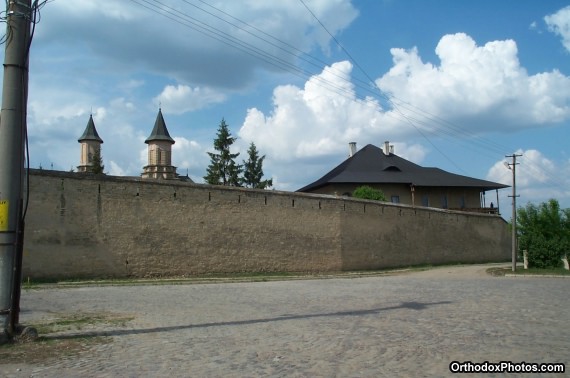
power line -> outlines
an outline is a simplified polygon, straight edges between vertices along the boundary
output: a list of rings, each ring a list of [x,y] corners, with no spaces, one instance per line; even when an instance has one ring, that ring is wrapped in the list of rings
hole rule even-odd
[[[228,33],[199,21],[200,26],[193,22],[190,26],[183,21],[188,15],[174,9],[159,1],[154,0],[162,9],[147,0],[130,0],[148,9],[205,34],[253,56],[261,59],[279,68],[284,69],[304,79],[311,76],[315,76],[322,70],[322,66],[316,64],[310,60],[305,58],[301,58],[302,60],[310,63],[315,67],[319,69],[319,72],[307,72],[276,56],[264,52],[259,48],[249,43],[240,41]],[[260,30],[254,26],[249,24],[244,21],[232,16],[220,9],[200,1],[211,8],[257,31],[263,32],[263,34],[289,47],[293,48],[295,52],[320,62],[326,65],[327,63],[301,51],[293,46]],[[331,66],[327,71],[332,75],[374,96],[380,96],[391,102],[392,100],[386,95],[382,91],[369,89],[368,82],[359,81],[367,86],[355,84],[336,73],[334,67]],[[351,95],[346,97],[352,99],[354,93],[347,91],[343,88],[319,76],[318,80],[322,86],[327,86],[335,89],[336,93],[341,94],[345,93]],[[205,11],[210,15],[242,30],[247,30],[227,21],[211,12]],[[270,43],[272,46],[277,47],[286,52],[296,57],[300,56],[274,43]],[[200,10],[204,11],[203,9],[185,0],[184,2],[195,7]],[[140,3],[140,1],[144,2],[156,8],[151,8],[148,6]],[[365,102],[371,102],[366,98],[360,99],[356,99]],[[211,30],[216,30],[216,36],[211,35]],[[393,105],[398,111],[400,106],[394,103]],[[249,32],[247,33],[253,36],[259,38],[256,34]],[[265,38],[260,38],[263,42],[270,42]],[[165,16],[163,8],[169,9]],[[264,56],[258,56],[261,51]],[[403,117],[408,117],[401,112]],[[203,30],[206,24],[207,29]],[[374,83],[371,84],[377,89]],[[353,58],[354,63],[358,64]],[[370,76],[367,75],[371,82]],[[363,72],[365,71],[360,67]]]
[[[386,98],[396,111],[401,114],[408,123],[415,128],[418,133],[427,141],[444,157],[459,169],[463,171],[459,166],[439,149],[427,136],[421,129],[416,126],[414,122],[414,118],[401,112],[394,99],[401,100],[394,96],[387,96],[376,84],[376,83],[364,69],[349,52],[326,27],[315,14],[307,5],[304,0],[299,0],[302,4],[312,16],[353,63],[378,90],[381,96],[386,96]],[[465,136],[472,138],[471,142],[477,144],[487,150],[492,150],[498,153],[506,150],[508,148],[491,140],[463,130],[454,124],[437,116],[423,110],[409,103],[405,102],[409,111],[418,114],[418,110],[422,116],[443,126],[441,132],[461,140],[460,136]],[[551,181],[556,183],[562,187],[564,184],[549,173],[540,170],[540,172],[550,176]],[[531,170],[539,171],[535,164],[530,163]],[[416,119],[417,122],[428,125],[423,119]]]
[[[299,0],[302,4],[312,16],[347,56],[354,65],[359,69],[378,91],[380,95],[385,97],[395,110],[430,144],[446,159],[461,171],[466,172],[460,167],[433,143],[429,137],[415,123],[420,123],[425,125],[429,125],[423,118],[443,125],[442,130],[437,130],[451,136],[461,136],[461,134],[476,139],[476,143],[484,143],[487,147],[488,141],[460,129],[450,122],[442,119],[421,109],[401,100],[394,96],[389,96],[382,91],[371,77],[349,52],[327,28],[307,5],[304,0]],[[415,118],[405,113],[400,109],[402,107],[411,112],[422,116],[422,118]],[[495,151],[502,153],[505,148],[500,148]],[[399,103],[393,100],[399,100]],[[443,123],[447,124],[446,128]]]
[[[243,41],[219,29],[205,23],[175,9],[159,1],[154,1],[157,5],[153,4],[150,0],[130,0],[133,2],[151,11],[208,36],[249,55],[262,60],[267,63],[273,66],[287,71],[303,79],[315,77],[319,85],[347,98],[352,99],[353,93],[338,85],[317,75],[317,72],[308,72],[298,67],[293,64],[271,54],[248,42]],[[334,67],[328,72],[332,71],[333,75],[353,85],[351,82],[346,80],[339,75],[334,73]],[[365,102],[370,102],[367,98],[358,100]],[[317,66],[321,69],[323,67]]]
[[[322,65],[328,66],[327,63],[268,33],[202,0],[197,1],[206,6],[209,10],[185,0],[184,3],[250,36],[261,43],[302,61],[320,71],[307,71],[273,53],[202,21],[169,6],[158,0],[130,0],[133,2],[153,12],[223,43],[279,69],[289,72],[302,79],[314,78],[315,84],[351,100],[378,106],[378,102],[367,97],[362,98],[355,92],[322,77]],[[396,119],[400,118],[409,124],[443,156],[461,171],[464,170],[448,157],[431,141],[430,137],[450,138],[459,143],[464,144],[466,148],[478,151],[496,159],[496,155],[512,149],[475,133],[464,129],[452,122],[430,113],[395,96],[384,93],[358,62],[314,14],[303,0],[299,0],[349,58],[352,63],[365,75],[368,81],[364,81],[354,77],[348,80],[331,65],[328,69],[329,74],[349,84],[353,88],[384,100],[392,106],[394,113],[387,111],[379,114]]]

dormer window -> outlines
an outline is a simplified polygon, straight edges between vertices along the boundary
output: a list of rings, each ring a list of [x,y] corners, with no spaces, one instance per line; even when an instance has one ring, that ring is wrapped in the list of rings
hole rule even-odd
[[[398,167],[394,166],[388,166],[388,167],[384,169],[384,171],[391,172],[401,172],[401,171]]]

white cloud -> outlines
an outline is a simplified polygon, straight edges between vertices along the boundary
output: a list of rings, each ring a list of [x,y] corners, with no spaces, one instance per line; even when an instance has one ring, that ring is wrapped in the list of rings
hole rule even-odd
[[[79,17],[84,17],[87,15],[100,15],[104,17],[119,20],[131,20],[142,13],[140,10],[127,4],[110,0],[79,0],[72,3],[66,2],[57,2],[57,4],[48,4],[48,7],[58,8],[59,11],[71,15]]]
[[[55,88],[50,91],[41,89],[34,91],[29,103],[29,137],[31,166],[36,167],[41,164],[44,168],[49,168],[53,162],[54,169],[66,171],[79,165],[80,147],[77,140],[85,129],[91,113],[97,130],[103,140],[102,151],[103,162],[111,175],[138,175],[143,168],[136,160],[137,144],[144,141],[143,133],[149,133],[152,128],[152,115],[149,119],[147,129],[142,132],[133,126],[133,115],[137,114],[135,105],[123,98],[110,99],[108,104],[104,104],[100,106],[91,106],[99,102],[90,96],[82,95],[73,96],[67,91],[60,91]]]
[[[537,30],[537,28],[538,26],[536,21],[534,21],[529,25],[529,29],[532,30]]]
[[[282,189],[295,190],[323,175],[345,159],[348,155],[348,143],[355,141],[359,149],[370,143],[380,147],[385,140],[392,138],[391,144],[395,145],[396,154],[419,164],[427,154],[427,150],[419,144],[397,141],[393,137],[401,134],[392,126],[397,120],[389,113],[383,113],[380,104],[372,99],[358,100],[350,77],[352,67],[351,63],[344,61],[325,68],[321,74],[311,77],[302,88],[291,85],[278,86],[273,92],[273,110],[267,115],[255,108],[250,108],[239,132],[240,143],[244,145],[254,142],[262,154],[266,154],[267,172],[279,172],[279,176],[274,176],[275,185]],[[294,160],[297,167],[301,160],[305,165],[303,171],[289,167]]]
[[[357,100],[350,78],[352,65],[347,61],[337,63],[325,68],[321,74],[311,77],[306,83],[303,89],[290,85],[276,87],[273,94],[273,111],[268,115],[255,108],[249,109],[245,120],[239,132],[239,136],[248,142],[253,142],[263,151],[269,155],[276,156],[281,160],[335,155],[340,151],[345,152],[347,142],[354,141],[362,143],[373,140],[367,136],[380,134],[382,117],[379,104],[373,100],[367,101]]]
[[[187,169],[192,177],[198,177],[201,182],[201,177],[205,174],[206,168],[209,162],[206,150],[196,141],[187,139],[183,137],[174,137],[175,143],[172,148],[173,163],[178,169],[178,173],[185,175]]]
[[[78,93],[72,90],[54,88],[42,90],[41,88],[33,88],[33,94],[28,103],[28,110],[31,123],[39,128],[59,127],[62,121],[71,119],[87,115],[88,118],[90,112],[90,106],[88,105],[91,101],[91,96]],[[88,123],[86,119],[85,125]]]
[[[557,12],[551,15],[544,16],[544,19],[548,27],[548,30],[554,33],[562,38],[562,42],[566,50],[570,51],[570,6],[561,9]]]
[[[103,67],[115,75],[143,70],[187,84],[239,90],[249,86],[257,71],[284,71],[280,68],[295,63],[300,50],[307,53],[315,47],[328,48],[331,38],[298,1],[225,1],[214,4],[181,2],[173,0],[163,0],[160,5],[111,0],[75,0],[71,2],[62,1],[50,2],[42,9],[42,25],[36,32],[35,41],[43,46],[59,50],[66,45],[65,53],[56,54],[49,59],[65,56],[67,61],[82,61],[88,53],[90,58],[82,66],[82,75],[100,71]],[[319,0],[311,2],[310,7],[333,35],[345,28],[355,19],[358,13],[349,0]],[[268,58],[275,57],[277,61],[267,62]],[[48,56],[37,59],[44,61]]]
[[[138,156],[139,160],[140,172],[142,172],[144,166],[148,165],[148,146],[145,145],[145,147],[139,147],[138,152],[139,152]]]
[[[519,62],[516,43],[511,40],[489,42],[479,47],[471,37],[461,33],[442,37],[436,49],[441,64],[424,63],[416,50],[392,49],[394,64],[390,71],[377,80],[377,84],[385,91],[396,96],[397,108],[383,109],[377,100],[357,98],[351,79],[352,65],[348,62],[339,62],[325,68],[323,72],[310,78],[303,87],[284,85],[274,88],[272,111],[265,113],[256,108],[250,108],[238,135],[245,143],[254,142],[267,157],[268,164],[279,172],[278,183],[295,182],[292,175],[298,175],[297,182],[303,180],[302,176],[316,179],[342,161],[346,154],[348,141],[357,141],[360,147],[369,142],[379,146],[386,139],[396,142],[397,154],[417,163],[421,162],[428,152],[426,148],[408,139],[418,136],[417,128],[426,128],[437,136],[442,134],[441,128],[446,126],[444,121],[432,121],[437,117],[460,126],[458,136],[466,138],[474,132],[520,129],[524,127],[541,127],[549,123],[560,122],[570,118],[570,79],[557,71],[529,75]],[[293,161],[301,161],[309,165],[302,173],[285,168]],[[530,151],[528,159],[536,157]],[[338,163],[330,163],[338,157]],[[547,169],[546,161],[541,164]]]
[[[393,143],[394,147],[394,153],[399,156],[405,159],[413,162],[419,165],[427,155],[428,151],[425,147],[419,144],[415,144],[401,143],[395,142],[397,143]]]
[[[147,159],[144,141],[152,129],[157,109],[149,106],[151,99],[162,103],[168,113],[180,114],[223,102],[236,92],[254,88],[254,79],[259,71],[277,71],[276,67],[195,32],[131,2],[118,2],[114,0],[78,0],[71,2],[49,2],[44,8],[42,22],[37,29],[31,56],[33,72],[30,84],[30,141],[33,159],[47,167],[53,161],[56,169],[66,170],[79,161],[79,146],[77,141],[93,108],[97,128],[104,141],[103,156],[111,171],[138,176]],[[273,176],[280,189],[294,190],[327,172],[347,156],[347,142],[356,141],[361,147],[368,143],[379,145],[387,139],[395,142],[397,154],[419,164],[429,151],[409,137],[419,135],[399,111],[407,112],[408,107],[384,110],[378,101],[372,99],[358,100],[351,79],[352,66],[346,61],[331,65],[302,86],[282,85],[273,90],[273,110],[266,112],[250,107],[239,133],[236,150],[246,151],[248,142],[254,141],[262,154],[267,154],[265,171]],[[442,61],[440,65],[423,62],[417,50],[393,49],[394,68],[377,81],[399,97],[444,119],[475,128],[499,129],[503,127],[535,126],[568,119],[569,78],[556,71],[529,76],[518,61],[516,44],[512,41],[494,41],[478,47],[469,36],[455,35],[443,37],[436,51]],[[326,50],[331,39],[298,1],[218,1],[224,11],[307,53],[316,47]],[[177,129],[175,124],[168,124],[169,130],[181,130],[174,146],[173,162],[183,175],[188,168],[194,180],[203,176],[208,162],[205,146],[211,146],[211,132]],[[307,3],[333,34],[347,27],[358,14],[349,0],[312,0]],[[208,23],[260,48],[267,49],[267,45],[247,32],[195,11]],[[296,57],[272,46],[271,54],[288,63],[296,64]],[[163,2],[189,13],[190,6],[169,0]]]
[[[135,111],[135,106],[133,102],[127,100],[123,97],[119,97],[119,98],[112,99],[110,103],[111,107],[119,111],[127,112],[131,112]]]
[[[126,92],[132,92],[132,91],[137,89],[143,87],[145,83],[143,80],[139,80],[131,79],[125,82],[118,83],[117,87]]]
[[[440,66],[423,62],[416,48],[405,50],[397,48],[391,50],[394,64],[390,71],[377,80],[378,86],[398,99],[428,112],[476,131],[495,129],[510,129],[524,127],[536,127],[548,123],[559,122],[570,118],[570,78],[556,71],[530,75],[519,63],[516,43],[511,40],[489,42],[482,46],[477,46],[474,40],[465,33],[443,36],[435,49],[440,61]]]
[[[224,102],[226,99],[226,95],[213,89],[206,87],[197,87],[193,88],[186,85],[179,85],[177,86],[167,85],[161,93],[153,99],[154,103],[166,109],[171,113],[176,114],[181,114],[203,108],[211,104],[220,103]]]
[[[533,149],[524,151],[520,149],[514,153],[522,156],[517,158],[516,177],[518,186],[522,188],[544,183],[556,176],[554,163],[550,160],[542,155],[539,151]],[[507,159],[496,162],[486,175],[489,180],[504,183],[510,185],[512,182],[512,171],[506,167],[505,162],[511,163],[512,159]]]
[[[524,151],[520,149],[514,153],[522,156],[517,158],[516,175],[516,185],[517,195],[521,195],[517,200],[517,206],[524,206],[527,202],[537,203],[546,201],[551,198],[557,199],[563,203],[567,203],[570,199],[570,162],[558,163],[546,157],[538,150],[531,149]],[[511,158],[506,158],[497,162],[489,169],[486,179],[512,186],[512,171],[505,166],[505,162],[512,163]],[[506,203],[511,203],[511,199],[507,197],[511,194],[511,189],[501,190],[501,202]],[[505,213],[505,209],[501,212]]]
[[[105,173],[108,173],[109,175],[116,176],[125,176],[125,171],[115,162],[111,160],[108,165],[105,166]]]

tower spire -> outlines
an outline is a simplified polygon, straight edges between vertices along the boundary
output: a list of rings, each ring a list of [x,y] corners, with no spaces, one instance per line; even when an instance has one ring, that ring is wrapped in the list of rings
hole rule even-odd
[[[171,160],[172,152],[172,146],[175,142],[169,134],[160,106],[153,129],[149,137],[144,141],[148,146],[148,164],[143,169],[142,178],[149,179],[177,179],[176,167],[172,166]]]
[[[150,136],[144,142],[148,144],[151,142],[158,141],[165,141],[174,144],[175,142],[171,137],[167,129],[166,124],[163,117],[161,109],[159,107],[159,111],[152,131]]]
[[[101,145],[103,141],[100,137],[97,131],[94,123],[92,114],[90,114],[89,120],[85,129],[78,141],[81,145],[80,165],[77,166],[78,172],[92,172],[94,164],[94,157],[98,157],[100,160]]]

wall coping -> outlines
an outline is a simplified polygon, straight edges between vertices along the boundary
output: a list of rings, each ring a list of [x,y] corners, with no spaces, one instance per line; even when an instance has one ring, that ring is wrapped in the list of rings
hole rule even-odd
[[[71,172],[43,169],[36,169],[30,168],[29,173],[33,176],[38,176],[78,180],[98,181],[111,182],[124,182],[137,183],[146,185],[169,186],[215,190],[234,191],[237,193],[254,193],[265,194],[269,193],[272,195],[302,198],[319,200],[321,199],[342,201],[352,203],[358,203],[418,211],[460,215],[474,217],[483,217],[498,218],[506,222],[500,215],[453,210],[393,203],[362,199],[351,197],[323,194],[283,191],[272,189],[257,189],[240,187],[224,186],[186,182],[177,180],[157,179],[144,179],[139,176],[116,176],[86,172]]]

